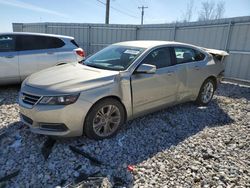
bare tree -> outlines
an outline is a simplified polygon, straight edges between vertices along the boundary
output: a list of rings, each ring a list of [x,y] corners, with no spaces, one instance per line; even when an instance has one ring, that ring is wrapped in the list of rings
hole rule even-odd
[[[194,2],[194,0],[189,0],[189,2],[187,4],[186,9],[182,16],[182,22],[190,22],[192,18],[193,14]]]
[[[214,15],[213,16],[214,12],[214,9],[215,5],[213,1],[210,1],[206,0],[208,1],[203,1],[201,4],[201,9],[199,13],[199,21],[203,21],[213,19]]]
[[[223,1],[221,1],[216,4],[212,1],[206,0],[201,3],[201,11],[200,9],[198,20],[201,21],[209,20],[218,19],[222,18],[225,10],[225,2]]]
[[[216,8],[215,19],[219,19],[223,17],[225,10],[225,2],[224,1],[220,1],[219,3],[218,1]]]

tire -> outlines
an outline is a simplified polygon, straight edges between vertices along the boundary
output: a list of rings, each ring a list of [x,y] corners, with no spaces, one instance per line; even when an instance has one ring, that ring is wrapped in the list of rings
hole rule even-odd
[[[199,105],[204,106],[208,105],[211,100],[212,100],[215,90],[216,89],[214,80],[209,78],[210,79],[205,80],[200,89],[199,94],[196,100],[196,103]],[[208,91],[206,87],[213,87]],[[207,97],[204,96],[207,94]]]
[[[123,105],[117,100],[111,98],[107,98],[100,101],[93,105],[93,106],[88,113],[85,120],[84,127],[83,129],[86,136],[92,139],[99,140],[107,138],[109,138],[115,135],[125,121],[125,111]]]

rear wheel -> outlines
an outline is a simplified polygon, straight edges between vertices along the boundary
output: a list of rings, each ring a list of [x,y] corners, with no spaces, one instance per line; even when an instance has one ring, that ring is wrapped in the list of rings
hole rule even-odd
[[[200,105],[206,105],[211,101],[215,91],[215,84],[213,80],[211,79],[207,79],[202,85],[200,89],[199,94],[196,100],[196,102]]]
[[[114,135],[119,129],[124,122],[125,120],[125,115],[124,109],[121,103],[118,101],[114,99],[109,98],[107,99],[102,100],[94,105],[90,110],[86,118],[84,126],[84,131],[86,135],[90,138],[97,139],[101,139],[108,138]]]

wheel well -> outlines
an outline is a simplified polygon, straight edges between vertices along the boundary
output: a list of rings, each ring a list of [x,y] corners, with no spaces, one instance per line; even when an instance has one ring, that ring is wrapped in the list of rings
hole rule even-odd
[[[213,81],[215,85],[215,89],[217,89],[217,80],[215,76],[209,76],[204,82],[209,79],[213,80]]]
[[[123,103],[119,97],[115,96],[107,96],[105,97],[104,97],[96,101],[89,110],[87,114],[88,114],[92,107],[99,102],[105,99],[113,99],[118,101],[122,106],[124,110],[125,114],[124,113],[125,117],[124,117],[126,122],[127,118],[127,111],[124,104]]]

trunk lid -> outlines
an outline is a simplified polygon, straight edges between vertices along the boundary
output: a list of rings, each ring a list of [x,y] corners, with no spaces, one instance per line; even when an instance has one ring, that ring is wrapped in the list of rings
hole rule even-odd
[[[230,54],[226,52],[226,51],[214,49],[204,48],[202,48],[202,49],[213,56],[216,60],[223,61],[224,57],[229,55]]]

